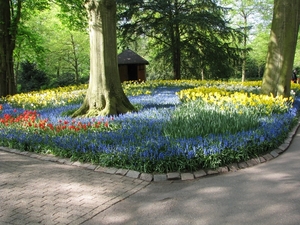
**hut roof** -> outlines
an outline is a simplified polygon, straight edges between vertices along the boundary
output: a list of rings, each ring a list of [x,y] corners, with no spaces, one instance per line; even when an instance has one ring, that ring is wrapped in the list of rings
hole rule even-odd
[[[144,64],[148,65],[149,63],[149,62],[140,56],[136,53],[129,49],[127,49],[118,55],[118,64]]]

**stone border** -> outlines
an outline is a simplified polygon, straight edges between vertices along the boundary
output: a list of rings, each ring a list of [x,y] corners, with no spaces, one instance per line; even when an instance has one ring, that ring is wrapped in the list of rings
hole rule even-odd
[[[21,155],[22,155],[41,160],[59,163],[68,165],[77,166],[86,169],[104,173],[125,176],[135,179],[140,179],[145,181],[152,182],[179,180],[192,180],[205,177],[211,175],[217,175],[230,172],[235,172],[239,170],[254,166],[272,160],[280,155],[287,150],[290,144],[300,125],[300,119],[297,124],[288,135],[284,143],[279,146],[279,147],[264,155],[249,160],[244,162],[235,163],[222,167],[215,169],[201,170],[193,172],[186,172],[182,173],[178,172],[172,172],[164,174],[159,174],[139,173],[141,172],[125,169],[121,169],[109,167],[103,167],[88,163],[82,163],[78,161],[73,162],[69,159],[57,157],[52,155],[44,155],[26,151],[21,151],[16,149],[12,149],[5,147],[0,147],[0,150]]]

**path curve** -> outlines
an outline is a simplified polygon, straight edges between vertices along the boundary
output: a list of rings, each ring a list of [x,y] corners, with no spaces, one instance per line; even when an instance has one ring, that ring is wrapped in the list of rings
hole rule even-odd
[[[203,179],[195,179],[186,181],[176,180],[168,180],[160,182],[150,182],[128,176],[119,175],[106,173],[90,165],[78,164],[68,165],[68,161],[54,162],[51,156],[40,156],[30,153],[0,147],[0,225],[35,224],[75,224],[91,225],[108,224],[171,224],[201,224],[208,225],[223,224],[238,225],[257,224],[272,225],[276,224],[293,225],[299,224],[300,218],[300,131],[295,128],[292,142],[284,144],[290,147],[279,156],[264,163],[234,172],[225,173],[220,176],[208,176]]]
[[[126,200],[112,207],[88,221],[83,225],[113,224],[174,225],[188,224],[191,225],[259,225],[296,225],[300,224],[300,129],[298,129],[291,142],[288,149],[278,157],[270,161],[245,169],[240,170],[236,172],[225,173],[220,176],[209,176],[204,179],[200,179],[187,181],[176,181],[154,182]]]
[[[124,176],[112,175],[101,172],[96,172],[87,168],[66,165],[25,156],[1,150],[0,147],[0,225],[26,225],[43,224],[47,225],[62,224],[81,224],[115,204],[122,201],[143,188],[149,184],[149,182]]]

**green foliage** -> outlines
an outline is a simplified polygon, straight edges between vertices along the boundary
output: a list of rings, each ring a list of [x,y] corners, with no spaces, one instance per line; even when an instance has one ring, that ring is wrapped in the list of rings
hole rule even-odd
[[[88,82],[88,77],[80,77],[80,78],[77,83],[75,80],[75,74],[71,73],[64,73],[57,77],[52,78],[48,86],[48,88],[54,88],[63,87],[80,84],[84,84]]]
[[[119,0],[120,34],[125,46],[140,36],[145,36],[149,38],[149,50],[153,55],[153,59],[157,62],[163,61],[163,63],[170,71],[174,72],[175,79],[197,77],[198,79],[203,71],[207,77],[214,78],[229,77],[232,71],[232,63],[239,59],[238,50],[234,43],[239,40],[239,32],[230,28],[224,17],[224,9],[220,7],[213,1],[166,1],[164,0],[143,2],[134,0]]]
[[[59,20],[58,16],[61,12],[59,7],[57,5],[51,4],[51,8],[38,12],[34,11],[35,15],[34,17],[29,17],[20,24],[17,39],[17,44],[14,53],[15,70],[19,70],[19,66],[22,62],[27,61],[34,62],[40,70],[42,70],[46,73],[49,80],[48,87],[55,87],[73,84],[83,83],[87,81],[89,74],[89,39],[87,31],[73,31],[66,25]]]
[[[241,113],[235,110],[234,106],[232,106],[232,110],[223,110],[218,106],[209,105],[205,104],[202,100],[196,100],[181,105],[177,107],[172,116],[169,122],[165,127],[164,130],[165,135],[174,138],[190,138],[200,136],[205,137],[211,134],[233,134],[239,132],[243,130],[248,130],[256,128],[259,124],[258,120],[257,115],[245,111]]]
[[[55,0],[56,4],[58,4],[60,8],[60,10],[58,14],[57,15],[60,19],[69,29],[74,30],[86,32],[85,31],[88,25],[88,22],[86,10],[84,7],[84,1],[80,0],[67,0],[69,1],[61,0]]]
[[[21,64],[21,69],[19,73],[19,83],[21,84],[20,91],[23,92],[27,92],[39,90],[46,86],[48,79],[45,73],[45,72],[42,71],[37,69],[35,65],[27,61]]]
[[[294,67],[300,67],[300,45],[298,44],[296,48],[296,50],[294,62]],[[299,31],[298,38],[298,43],[300,43],[300,33]]]
[[[266,61],[266,57],[268,48],[267,49],[269,37],[269,29],[263,29],[265,30],[260,30],[259,32],[252,41],[249,45],[252,49],[247,60],[247,78],[263,77],[262,76],[263,74]]]

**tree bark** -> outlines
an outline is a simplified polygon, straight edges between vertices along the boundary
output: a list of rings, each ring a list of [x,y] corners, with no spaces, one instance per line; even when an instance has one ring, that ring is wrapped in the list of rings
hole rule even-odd
[[[82,105],[73,115],[74,117],[83,115],[87,116],[110,115],[122,114],[134,110],[134,108],[126,96],[122,88],[118,70],[117,55],[116,30],[116,0],[85,0],[85,6],[88,12],[90,33],[90,79],[86,97]]]
[[[246,80],[246,69],[247,53],[247,46],[248,30],[248,24],[247,17],[248,17],[247,13],[244,12],[244,10],[242,10],[242,14],[244,21],[244,27],[243,44],[242,61],[242,82],[245,82]]]
[[[170,21],[174,21],[174,23],[170,25],[170,29],[169,32],[171,40],[172,57],[172,61],[173,73],[174,80],[180,80],[181,78],[181,51],[180,47],[181,43],[180,36],[179,24],[177,20],[174,19],[177,18],[178,18],[179,14],[178,10],[179,6],[178,1],[176,0],[174,4],[174,8],[173,10],[170,6],[169,17]]]
[[[12,19],[10,4],[10,0],[1,0],[0,3],[0,97],[4,97],[8,95],[12,95],[16,93],[16,86],[14,73],[13,66],[13,53],[15,46],[15,40],[17,28],[17,25],[19,21],[20,15],[21,2],[19,1],[17,12],[16,16],[14,17],[14,21],[10,20]]]
[[[76,47],[76,45],[73,34],[70,34],[71,42],[72,51],[73,57],[73,61],[71,56],[71,59],[69,60],[74,69],[75,76],[74,78],[75,84],[79,84],[79,63]]]
[[[294,60],[295,53],[297,42],[298,33],[300,21],[300,0],[290,0],[286,1],[280,0],[274,0],[273,18],[272,23],[270,38],[268,49],[267,61],[266,63],[262,86],[262,94],[272,94],[275,96],[281,96],[288,97],[290,96],[291,78]]]

